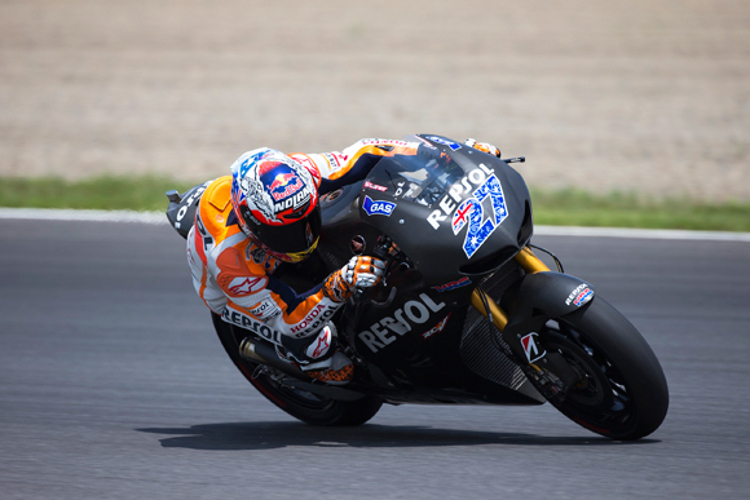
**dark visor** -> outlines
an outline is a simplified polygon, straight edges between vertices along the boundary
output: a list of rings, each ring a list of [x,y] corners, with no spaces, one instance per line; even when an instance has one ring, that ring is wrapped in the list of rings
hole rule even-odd
[[[316,242],[320,233],[321,223],[321,214],[320,207],[316,206],[310,214],[304,218],[287,225],[279,226],[274,226],[261,224],[257,224],[247,221],[253,233],[261,242],[272,250],[276,252],[288,254],[304,252],[310,249]]]

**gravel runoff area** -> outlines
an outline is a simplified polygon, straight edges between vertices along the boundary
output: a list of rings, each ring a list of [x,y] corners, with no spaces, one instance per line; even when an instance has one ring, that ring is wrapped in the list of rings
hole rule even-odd
[[[223,174],[243,151],[264,145],[288,151],[315,152],[340,149],[363,137],[399,137],[416,132],[439,133],[459,139],[472,137],[497,143],[507,156],[525,155],[529,162],[520,168],[531,186],[554,188],[573,186],[594,192],[633,191],[649,196],[688,196],[705,200],[750,200],[750,2],[745,0],[511,1],[491,0],[344,1],[240,0],[5,0],[0,3],[0,176],[59,176],[74,178],[105,174],[165,174],[194,181]]]

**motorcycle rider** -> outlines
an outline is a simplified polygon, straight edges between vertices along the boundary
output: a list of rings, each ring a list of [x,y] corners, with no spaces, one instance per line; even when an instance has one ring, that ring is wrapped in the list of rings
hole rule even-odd
[[[294,153],[287,155],[269,148],[260,148],[244,153],[232,165],[230,175],[217,178],[208,184],[196,210],[196,219],[187,239],[187,255],[196,292],[210,309],[225,321],[244,328],[274,343],[280,357],[298,366],[314,379],[333,384],[346,383],[352,379],[354,368],[350,358],[334,348],[335,328],[327,319],[359,290],[375,286],[384,275],[384,262],[374,257],[357,256],[312,289],[299,293],[274,275],[281,264],[302,262],[310,256],[318,244],[321,225],[319,197],[340,187],[363,179],[381,157],[401,155],[439,155],[439,150],[427,142],[378,139],[362,139],[342,151],[317,154]],[[496,146],[467,139],[466,145],[499,157],[500,153]]]

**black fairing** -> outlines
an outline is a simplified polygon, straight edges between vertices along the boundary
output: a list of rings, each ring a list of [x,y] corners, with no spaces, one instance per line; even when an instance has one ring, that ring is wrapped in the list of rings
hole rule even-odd
[[[463,145],[454,151],[450,146],[425,139],[439,136],[419,135],[421,139],[435,147],[435,157],[441,152],[451,158],[447,165],[426,155],[383,158],[364,181],[330,193],[322,198],[325,249],[345,261],[351,256],[350,241],[355,234],[363,236],[367,244],[365,253],[372,252],[377,235],[386,234],[408,255],[414,266],[422,272],[426,285],[439,285],[464,276],[480,277],[498,268],[513,257],[530,239],[532,232],[531,204],[528,190],[520,174],[502,160]],[[492,231],[470,257],[462,246],[468,230],[468,223],[455,234],[452,222],[453,214],[462,202],[466,201],[492,173],[497,178],[502,190],[502,203],[505,214],[499,224],[493,211],[494,201],[487,197],[482,202],[482,225],[493,225]],[[390,213],[378,208],[367,211],[368,206],[390,207]],[[411,184],[417,187],[409,193]]]
[[[366,179],[369,184],[387,190],[381,191],[365,187],[359,197],[359,214],[362,222],[391,237],[423,273],[426,285],[438,285],[463,276],[481,276],[498,268],[513,257],[531,238],[531,205],[528,190],[521,176],[505,162],[495,157],[438,136],[420,135],[421,139],[436,137],[452,146],[429,140],[430,144],[451,159],[446,166],[437,158],[431,168],[422,156],[388,158],[380,161]],[[498,179],[501,189],[505,215],[499,224],[489,195],[482,202],[482,225],[495,224],[492,232],[470,257],[462,247],[469,228],[468,223],[455,234],[452,223],[453,215],[463,202],[472,197],[493,172]],[[366,196],[375,201],[383,201],[395,204],[390,215],[369,215],[365,209]],[[409,194],[411,185],[418,187]]]
[[[443,138],[428,140],[426,135],[419,135],[427,150],[425,155],[382,158],[364,181],[327,194],[321,200],[323,223],[319,253],[329,270],[339,268],[354,255],[352,239],[365,243],[360,253],[373,254],[379,235],[387,235],[408,258],[408,265],[390,267],[385,286],[377,286],[367,296],[344,309],[340,322],[340,332],[368,364],[373,380],[383,377],[392,383],[423,389],[453,387],[481,396],[481,400],[519,404],[535,404],[539,402],[535,396],[500,387],[476,375],[465,366],[460,357],[460,347],[467,310],[474,284],[512,258],[529,240],[532,228],[529,194],[522,177],[502,160]],[[468,199],[481,197],[491,187],[495,196],[476,201],[483,207],[474,209],[483,216],[474,220],[492,228],[470,257],[464,247],[469,223],[453,231],[454,212]],[[502,206],[502,217],[498,217],[498,206]],[[477,195],[481,186],[488,187]]]

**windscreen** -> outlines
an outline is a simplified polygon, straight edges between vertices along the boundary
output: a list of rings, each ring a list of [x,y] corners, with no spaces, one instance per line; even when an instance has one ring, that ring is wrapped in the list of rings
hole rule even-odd
[[[462,168],[456,163],[445,158],[431,159],[416,155],[414,156],[399,156],[382,158],[370,176],[373,181],[387,185],[394,198],[413,202],[423,205],[430,206],[436,203],[445,196],[452,185],[460,181],[465,174]]]

